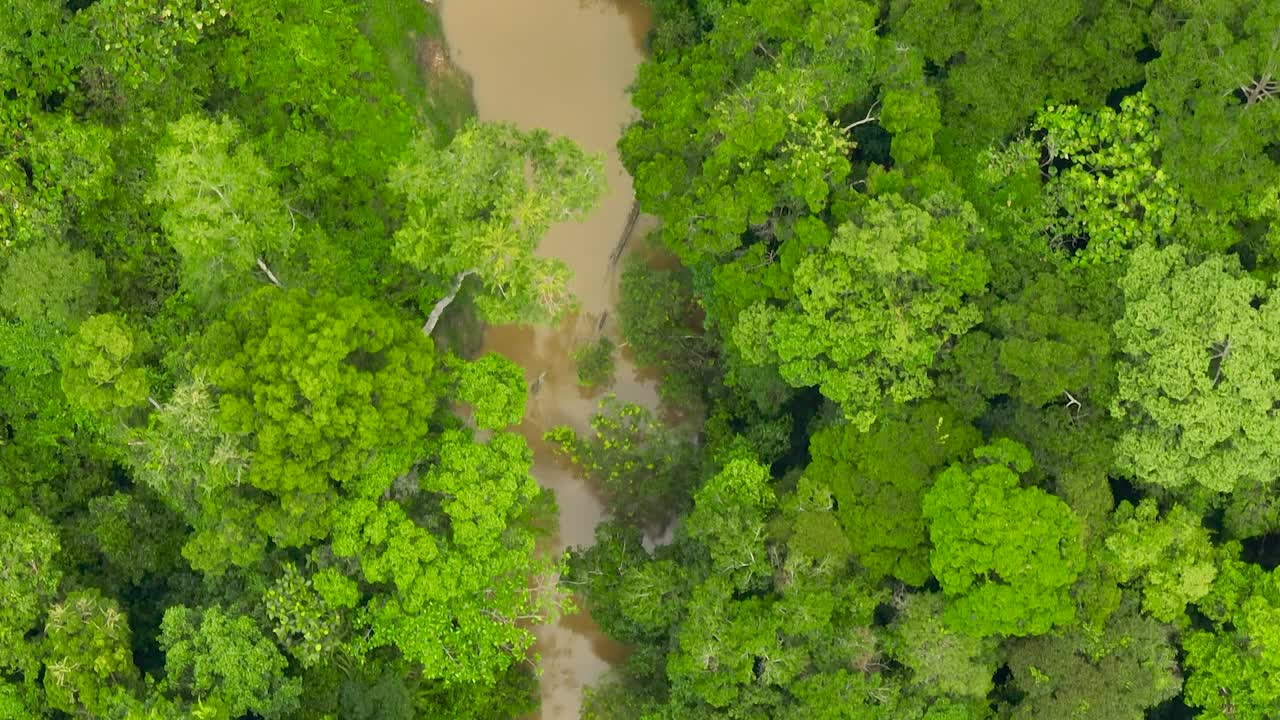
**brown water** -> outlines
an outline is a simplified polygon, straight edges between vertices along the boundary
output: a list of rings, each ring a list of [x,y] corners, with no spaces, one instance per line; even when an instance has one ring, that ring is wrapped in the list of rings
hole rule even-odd
[[[535,450],[534,474],[540,483],[556,492],[561,512],[560,531],[551,550],[592,543],[594,528],[604,515],[600,499],[588,483],[556,460],[541,436],[546,429],[562,423],[585,430],[602,392],[579,389],[572,350],[595,337],[603,313],[612,313],[618,283],[608,261],[625,225],[633,199],[631,182],[616,154],[615,141],[633,114],[626,91],[643,56],[641,44],[649,23],[648,10],[641,0],[438,0],[453,60],[474,79],[473,91],[480,119],[510,121],[526,128],[542,128],[572,138],[588,150],[605,153],[609,192],[598,209],[583,223],[557,226],[542,243],[540,253],[564,259],[575,272],[571,287],[581,302],[582,312],[556,328],[504,326],[488,330],[484,350],[496,350],[520,363],[537,392],[531,394],[525,421],[519,429]],[[538,720],[575,720],[579,717],[581,689],[625,657],[625,649],[605,638],[585,612],[537,630],[542,672],[542,708]],[[656,406],[655,388],[624,358],[620,358],[612,391],[625,400]],[[605,333],[616,328],[611,319],[605,319]]]

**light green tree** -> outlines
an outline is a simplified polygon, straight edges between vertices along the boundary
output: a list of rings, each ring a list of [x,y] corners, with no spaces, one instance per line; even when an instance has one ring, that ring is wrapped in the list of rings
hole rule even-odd
[[[459,400],[472,405],[475,423],[482,428],[497,430],[520,423],[524,416],[528,393],[528,389],[523,368],[501,354],[490,352],[470,362],[461,360],[451,356],[445,361],[457,380],[455,392]]]
[[[1126,426],[1116,445],[1117,468],[1145,482],[1173,489],[1189,485],[1227,493],[1243,480],[1269,483],[1280,471],[1280,419],[1274,412],[1280,393],[1271,371],[1280,361],[1280,337],[1272,331],[1280,322],[1280,303],[1271,302],[1264,284],[1242,273],[1235,259],[1214,255],[1195,265],[1180,245],[1158,250],[1144,245],[1133,252],[1127,274],[1120,281],[1125,303],[1124,313],[1113,329],[1123,358],[1118,367],[1118,391],[1111,410]]]
[[[159,687],[193,704],[199,703],[204,713],[219,720],[229,720],[251,712],[268,720],[285,717],[297,707],[302,688],[299,679],[286,676],[287,661],[272,641],[264,635],[253,618],[229,612],[216,605],[197,610],[180,605],[168,607],[161,623],[159,642],[165,656],[165,676]]]
[[[146,336],[132,328],[123,317],[116,314],[100,314],[87,318],[68,341],[64,351],[62,388],[69,401],[89,411],[102,412],[135,407],[147,399],[150,386],[146,369],[139,365],[148,343]]]
[[[1040,489],[1020,487],[1019,474],[1031,470],[1032,460],[1028,449],[1010,440],[1002,439],[973,451],[980,464],[971,471],[956,463],[942,473],[924,499],[923,510],[934,546],[930,556],[930,567],[950,602],[943,615],[950,627],[980,637],[998,634],[1016,636],[1039,635],[1075,620],[1075,604],[1069,593],[1084,564],[1079,521],[1064,502]]]
[[[1199,517],[1177,504],[1161,517],[1153,500],[1145,499],[1135,507],[1127,502],[1121,502],[1114,516],[1114,528],[1104,542],[1111,554],[1107,566],[1122,583],[1136,582],[1142,587],[1143,610],[1159,621],[1174,624],[1184,623],[1186,606],[1199,600],[1209,592],[1217,572],[1216,554],[1208,532],[1201,524]]]
[[[989,264],[975,246],[984,229],[971,205],[952,196],[937,194],[916,205],[895,194],[873,199],[854,220],[840,227],[829,246],[800,260],[794,271],[793,297],[781,305],[759,301],[740,315],[731,333],[737,350],[749,363],[775,364],[783,378],[794,387],[817,386],[826,397],[840,404],[849,420],[864,430],[871,425],[886,399],[900,403],[929,395],[933,385],[929,372],[942,345],[980,322],[982,314],[973,301],[986,290]]]
[[[283,292],[268,286],[235,307],[226,322],[216,323],[206,338],[208,352],[200,358],[209,381],[217,388],[218,430],[225,435],[245,437],[249,455],[245,482],[279,500],[257,523],[280,543],[297,546],[326,534],[328,512],[340,490],[358,496],[377,497],[422,454],[440,391],[433,344],[383,305],[368,300],[324,294],[313,296],[299,289]]]
[[[582,218],[597,202],[604,189],[602,159],[588,155],[567,138],[554,138],[544,131],[523,132],[508,124],[471,122],[442,148],[429,136],[418,139],[391,173],[390,190],[403,201],[403,220],[394,237],[393,255],[405,264],[428,275],[440,293],[422,330],[429,335],[468,277],[474,277],[479,286],[473,299],[482,317],[493,323],[557,320],[574,306],[566,284],[570,272],[564,262],[534,255],[540,241],[552,224]]]
[[[49,607],[45,627],[44,654],[45,669],[43,681],[46,699],[53,708],[71,714],[82,714],[93,717],[107,716],[127,703],[130,689],[138,684],[138,671],[134,666],[128,617],[115,601],[104,597],[96,590],[75,591]]]
[[[155,177],[146,199],[161,206],[161,225],[167,238],[182,259],[184,283],[206,300],[229,300],[251,288],[257,280],[280,284],[271,263],[286,258],[295,229],[267,166],[243,136],[240,126],[230,119],[212,120],[196,115],[187,115],[169,125],[164,145],[157,155]]]
[[[137,480],[150,488],[172,508],[189,522],[195,523],[202,513],[202,504],[216,498],[222,498],[227,488],[247,481],[250,451],[237,436],[225,433],[219,429],[215,390],[201,374],[178,385],[161,408],[150,414],[147,427],[136,430],[128,440],[129,461]]]
[[[396,501],[355,500],[334,510],[332,548],[337,557],[357,559],[364,580],[380,589],[356,615],[356,624],[368,630],[353,648],[361,653],[385,646],[398,648],[405,658],[420,665],[424,677],[450,686],[493,682],[525,654],[534,641],[528,625],[553,620],[568,608],[567,602],[550,583],[560,564],[535,552],[536,535],[530,515],[540,489],[529,474],[532,454],[521,436],[497,432],[487,443],[477,444],[464,431],[448,431],[441,437],[436,457],[421,477],[421,490],[436,508],[416,523]]]

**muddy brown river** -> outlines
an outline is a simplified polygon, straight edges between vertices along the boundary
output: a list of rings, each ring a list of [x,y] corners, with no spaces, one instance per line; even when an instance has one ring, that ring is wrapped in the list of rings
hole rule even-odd
[[[520,363],[537,392],[532,393],[521,431],[535,451],[534,475],[542,486],[555,491],[561,512],[559,534],[551,551],[592,542],[594,528],[604,515],[600,499],[586,481],[558,462],[542,438],[543,431],[561,423],[585,430],[602,392],[580,389],[571,351],[595,336],[602,314],[612,313],[618,282],[609,260],[627,220],[633,198],[631,181],[617,157],[615,142],[633,114],[626,91],[643,56],[642,43],[649,24],[649,12],[641,0],[438,0],[453,61],[471,76],[478,114],[482,120],[506,121],[571,137],[586,149],[605,154],[609,190],[600,207],[584,222],[554,227],[539,252],[563,259],[574,271],[572,286],[583,310],[557,328],[502,326],[488,329],[484,350],[495,350]],[[584,611],[537,630],[541,669],[542,707],[535,720],[578,720],[581,689],[625,657],[626,649],[606,639]],[[620,358],[612,391],[625,400],[656,406],[656,390],[625,357]],[[605,319],[606,333],[615,327],[611,317]]]

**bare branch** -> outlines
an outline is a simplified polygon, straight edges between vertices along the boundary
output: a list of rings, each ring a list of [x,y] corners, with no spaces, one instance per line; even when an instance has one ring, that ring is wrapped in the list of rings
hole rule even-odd
[[[448,293],[436,303],[422,329],[423,334],[430,336],[444,311],[455,300],[465,278],[475,273],[475,270],[466,270],[456,275]]]
[[[1245,95],[1246,107],[1250,107],[1260,101],[1268,98],[1280,91],[1280,82],[1273,79],[1270,73],[1265,73],[1260,77],[1240,86],[1239,90]]]
[[[1212,367],[1215,360],[1217,364],[1214,372],[1213,385],[1215,388],[1220,381],[1222,370],[1222,366],[1230,355],[1231,347],[1231,340],[1229,336],[1220,344],[1220,347],[1214,349],[1217,351],[1210,357],[1210,363]]]
[[[1068,391],[1064,389],[1063,394],[1067,397],[1068,401],[1066,407],[1069,411],[1074,406],[1078,412],[1082,407],[1082,403]]]
[[[847,132],[859,126],[872,122],[878,121],[879,116],[873,115],[880,100],[876,100],[868,110],[863,119],[854,122],[847,125],[842,128],[842,132]]]
[[[261,257],[256,258],[257,265],[267,276],[271,283],[277,287],[283,288],[283,286],[275,275],[265,263]]]

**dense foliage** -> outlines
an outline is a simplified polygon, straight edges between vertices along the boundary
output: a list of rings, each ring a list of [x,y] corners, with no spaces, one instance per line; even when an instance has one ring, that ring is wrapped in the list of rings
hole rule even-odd
[[[659,372],[664,410],[604,398],[589,428],[553,427],[543,439],[596,486],[610,510],[592,545],[549,557],[538,541],[554,526],[555,502],[532,478],[533,450],[517,432],[528,396],[524,369],[498,354],[463,358],[455,329],[459,307],[485,322],[555,322],[575,310],[565,263],[536,252],[549,227],[590,213],[604,188],[602,160],[545,131],[469,121],[453,87],[404,71],[439,26],[419,0],[12,0],[0,16],[0,717],[231,720],[514,718],[537,703],[532,627],[569,611],[574,590],[606,633],[633,648],[627,662],[586,692],[583,717],[604,720],[1142,720],[1147,717],[1258,720],[1280,717],[1280,335],[1280,3],[1244,0],[653,0],[654,28],[631,95],[639,113],[618,144],[665,260],[624,265],[615,337],[603,328],[574,354],[584,386],[607,386],[620,349]]]
[[[458,358],[432,331],[454,299],[491,320],[550,320],[572,307],[562,264],[533,256],[550,223],[589,211],[602,189],[600,163],[567,140],[508,126],[457,122],[466,105],[444,108],[440,78],[405,79],[420,43],[439,43],[437,18],[417,0],[354,3],[331,0],[103,0],[79,3],[16,0],[0,21],[0,582],[0,718],[509,718],[534,704],[531,627],[568,609],[563,595],[530,582],[555,577],[562,562],[537,550],[537,539],[554,523],[554,504],[529,475],[533,454],[523,438],[507,430],[524,416],[524,370],[502,357]]]
[[[634,444],[566,444],[606,488],[627,477],[611,519],[571,560],[572,575],[604,631],[636,648],[628,662],[588,692],[586,716],[604,719],[737,718],[1126,719],[1191,717],[1261,720],[1279,716],[1275,535],[1280,366],[1275,338],[1280,200],[1280,5],[1236,0],[1058,1],[656,0],[651,50],[633,89],[639,117],[619,143],[643,209],[663,221],[655,237],[680,263],[625,273],[619,327],[637,357],[662,367],[665,398],[697,410],[701,478],[661,506],[688,507],[665,544],[645,545],[636,486],[665,499],[673,490],[661,463],[644,479],[632,479]]]

